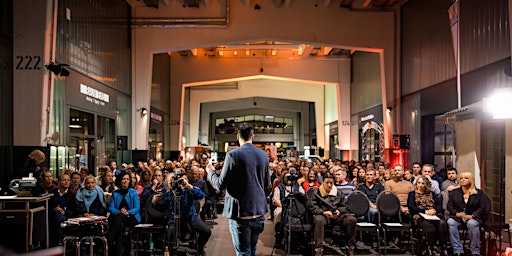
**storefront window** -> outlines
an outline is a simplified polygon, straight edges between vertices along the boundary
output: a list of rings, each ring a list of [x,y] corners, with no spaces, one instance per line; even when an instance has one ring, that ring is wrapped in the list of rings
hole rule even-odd
[[[115,119],[110,118],[101,116],[98,116],[98,131],[96,143],[97,150],[98,166],[104,165],[108,165],[111,160],[116,160],[116,148],[115,125]]]
[[[243,116],[220,118],[215,120],[215,134],[236,134],[238,125],[243,122],[251,123],[253,126],[256,134],[293,134],[293,118],[288,118],[269,115],[247,115]]]
[[[70,133],[76,134],[87,135],[93,135],[95,134],[94,127],[94,115],[90,113],[88,113],[73,109],[70,109],[70,120],[69,125]]]

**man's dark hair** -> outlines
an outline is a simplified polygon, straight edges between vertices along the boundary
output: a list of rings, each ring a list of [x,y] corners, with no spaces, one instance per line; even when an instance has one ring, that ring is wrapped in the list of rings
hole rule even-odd
[[[246,141],[250,139],[251,135],[255,134],[254,133],[254,130],[251,124],[244,122],[239,125],[239,128],[238,133],[244,141]]]
[[[450,167],[446,170],[449,171],[455,171],[456,175],[458,173],[457,169],[454,167]]]
[[[322,174],[323,180],[328,179],[326,178],[330,178],[334,179],[334,175],[330,172],[329,171]]]

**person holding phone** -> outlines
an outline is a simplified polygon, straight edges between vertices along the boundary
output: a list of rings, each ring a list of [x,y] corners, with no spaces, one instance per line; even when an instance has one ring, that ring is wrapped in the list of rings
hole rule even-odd
[[[345,205],[345,198],[343,193],[334,186],[334,175],[328,171],[323,174],[323,182],[319,189],[315,190],[310,197],[310,205],[309,209],[314,217],[314,226],[315,256],[319,256],[323,255],[324,231],[325,225],[335,223],[340,225],[344,230],[346,232],[345,241],[348,246],[348,255],[351,256],[355,255],[355,240],[357,220],[354,216],[350,215]]]

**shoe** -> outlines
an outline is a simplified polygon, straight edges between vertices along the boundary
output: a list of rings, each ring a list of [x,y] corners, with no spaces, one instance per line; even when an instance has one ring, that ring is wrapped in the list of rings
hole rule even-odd
[[[315,248],[315,256],[323,256],[323,249],[322,247],[319,247]]]
[[[348,247],[348,255],[351,256],[355,256],[355,249],[353,245],[352,245]]]

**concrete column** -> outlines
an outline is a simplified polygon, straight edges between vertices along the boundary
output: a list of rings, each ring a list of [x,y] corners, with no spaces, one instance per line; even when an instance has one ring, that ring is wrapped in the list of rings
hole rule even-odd
[[[481,157],[481,142],[480,121],[473,119],[466,119],[468,120],[457,121],[455,125],[456,135],[456,146],[457,154],[456,165],[459,172],[463,172],[467,171],[472,172],[475,176],[475,185],[479,188],[481,187],[480,168],[479,164]]]
[[[53,74],[44,67],[54,60],[57,2],[56,0],[18,0],[13,2],[13,97],[13,113],[15,117],[13,125],[13,138],[14,146],[46,146],[50,128],[53,91]]]
[[[504,199],[505,205],[504,209],[509,209],[512,204],[512,175],[507,175],[512,173],[512,143],[505,143],[505,189],[504,194],[505,198]],[[512,120],[506,120],[505,141],[510,141],[510,138],[512,138]],[[512,211],[505,210],[505,221],[508,222],[512,217]]]
[[[350,135],[351,131],[350,126],[351,104],[350,100],[351,70],[351,59],[341,60],[340,59],[338,72],[339,72],[337,89],[338,93],[338,140],[338,144],[342,150],[350,150]],[[354,157],[350,156],[350,160]],[[338,150],[336,149],[330,149],[333,150]]]
[[[149,113],[145,115],[141,114],[141,108],[146,108],[149,112],[151,103],[151,89],[153,58],[153,52],[149,49],[148,45],[144,43],[145,38],[141,37],[138,30],[135,28],[132,32],[132,42],[133,48],[137,50],[132,52],[132,138],[131,149],[144,150],[148,150],[149,128]]]

